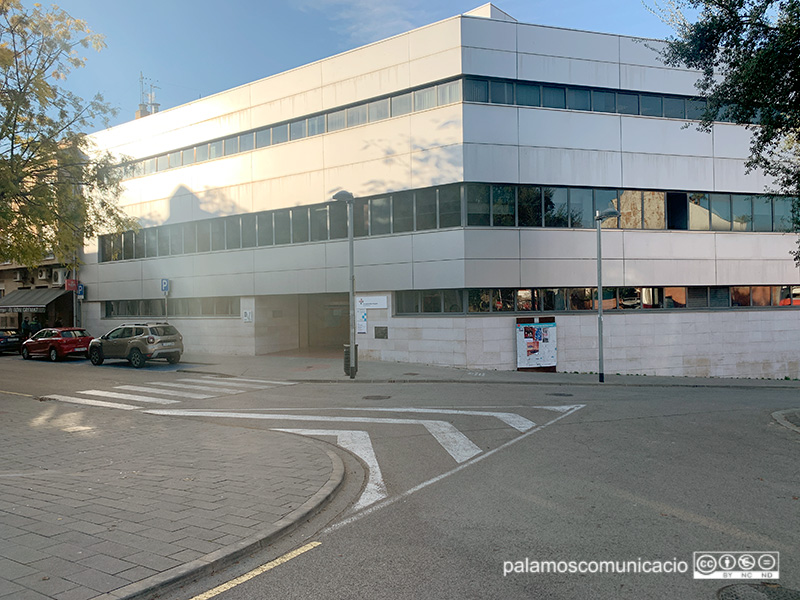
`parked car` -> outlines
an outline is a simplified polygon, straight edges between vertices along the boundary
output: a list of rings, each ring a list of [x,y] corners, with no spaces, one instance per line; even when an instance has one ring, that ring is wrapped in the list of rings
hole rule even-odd
[[[0,329],[0,353],[8,351],[19,352],[21,347],[22,339],[21,333],[15,329]]]
[[[178,363],[184,350],[182,336],[175,327],[166,322],[141,322],[139,323],[126,323],[93,340],[89,347],[89,356],[93,365],[100,365],[108,358],[116,358],[127,359],[134,368],[140,368],[144,366],[147,360],[164,358],[171,364]]]
[[[53,362],[60,360],[70,355],[81,354],[88,358],[89,345],[93,338],[85,329],[70,327],[46,328],[39,331],[30,338],[22,343],[21,353],[24,359],[29,359],[34,356],[46,356]]]

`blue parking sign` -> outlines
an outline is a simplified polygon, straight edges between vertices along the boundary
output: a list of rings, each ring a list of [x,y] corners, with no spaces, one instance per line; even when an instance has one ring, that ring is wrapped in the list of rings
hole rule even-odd
[[[79,283],[77,286],[77,299],[79,300],[83,300],[85,296],[85,289],[84,284]]]
[[[161,279],[161,291],[166,295],[169,293],[170,289],[170,280],[168,279]]]

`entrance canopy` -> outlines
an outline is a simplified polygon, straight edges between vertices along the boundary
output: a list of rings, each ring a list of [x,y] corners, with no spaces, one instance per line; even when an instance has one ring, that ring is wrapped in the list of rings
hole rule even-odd
[[[18,312],[39,313],[45,313],[47,305],[68,292],[66,290],[58,288],[41,288],[39,289],[21,289],[13,291],[0,299],[0,313]]]

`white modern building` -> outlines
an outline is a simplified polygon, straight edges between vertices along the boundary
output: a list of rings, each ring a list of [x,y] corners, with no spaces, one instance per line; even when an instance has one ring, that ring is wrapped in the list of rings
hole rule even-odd
[[[342,188],[355,195],[355,269],[357,294],[372,307],[360,314],[359,355],[384,360],[494,369],[517,369],[516,322],[551,317],[557,325],[557,370],[573,372],[597,371],[596,266],[595,211],[614,206],[622,216],[603,223],[605,355],[606,373],[800,378],[800,279],[790,256],[796,235],[788,232],[791,201],[764,193],[770,181],[745,169],[750,134],[743,127],[719,122],[709,134],[688,125],[703,109],[694,97],[697,73],[663,66],[656,41],[520,23],[490,4],[474,11],[98,133],[96,143],[131,160],[122,206],[141,221],[142,231],[101,238],[97,247],[87,248],[79,278],[86,288],[82,323],[97,335],[130,319],[167,316],[183,333],[190,352],[257,354],[348,342],[348,252],[345,204],[329,201]],[[160,287],[163,278],[171,285],[166,304]]]

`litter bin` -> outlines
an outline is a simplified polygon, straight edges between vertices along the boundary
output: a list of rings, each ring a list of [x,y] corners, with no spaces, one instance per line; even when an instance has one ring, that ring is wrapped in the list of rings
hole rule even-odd
[[[350,370],[350,344],[344,344],[344,373],[352,378],[354,377],[358,370],[358,344],[355,345],[355,364],[354,371],[351,375]]]

